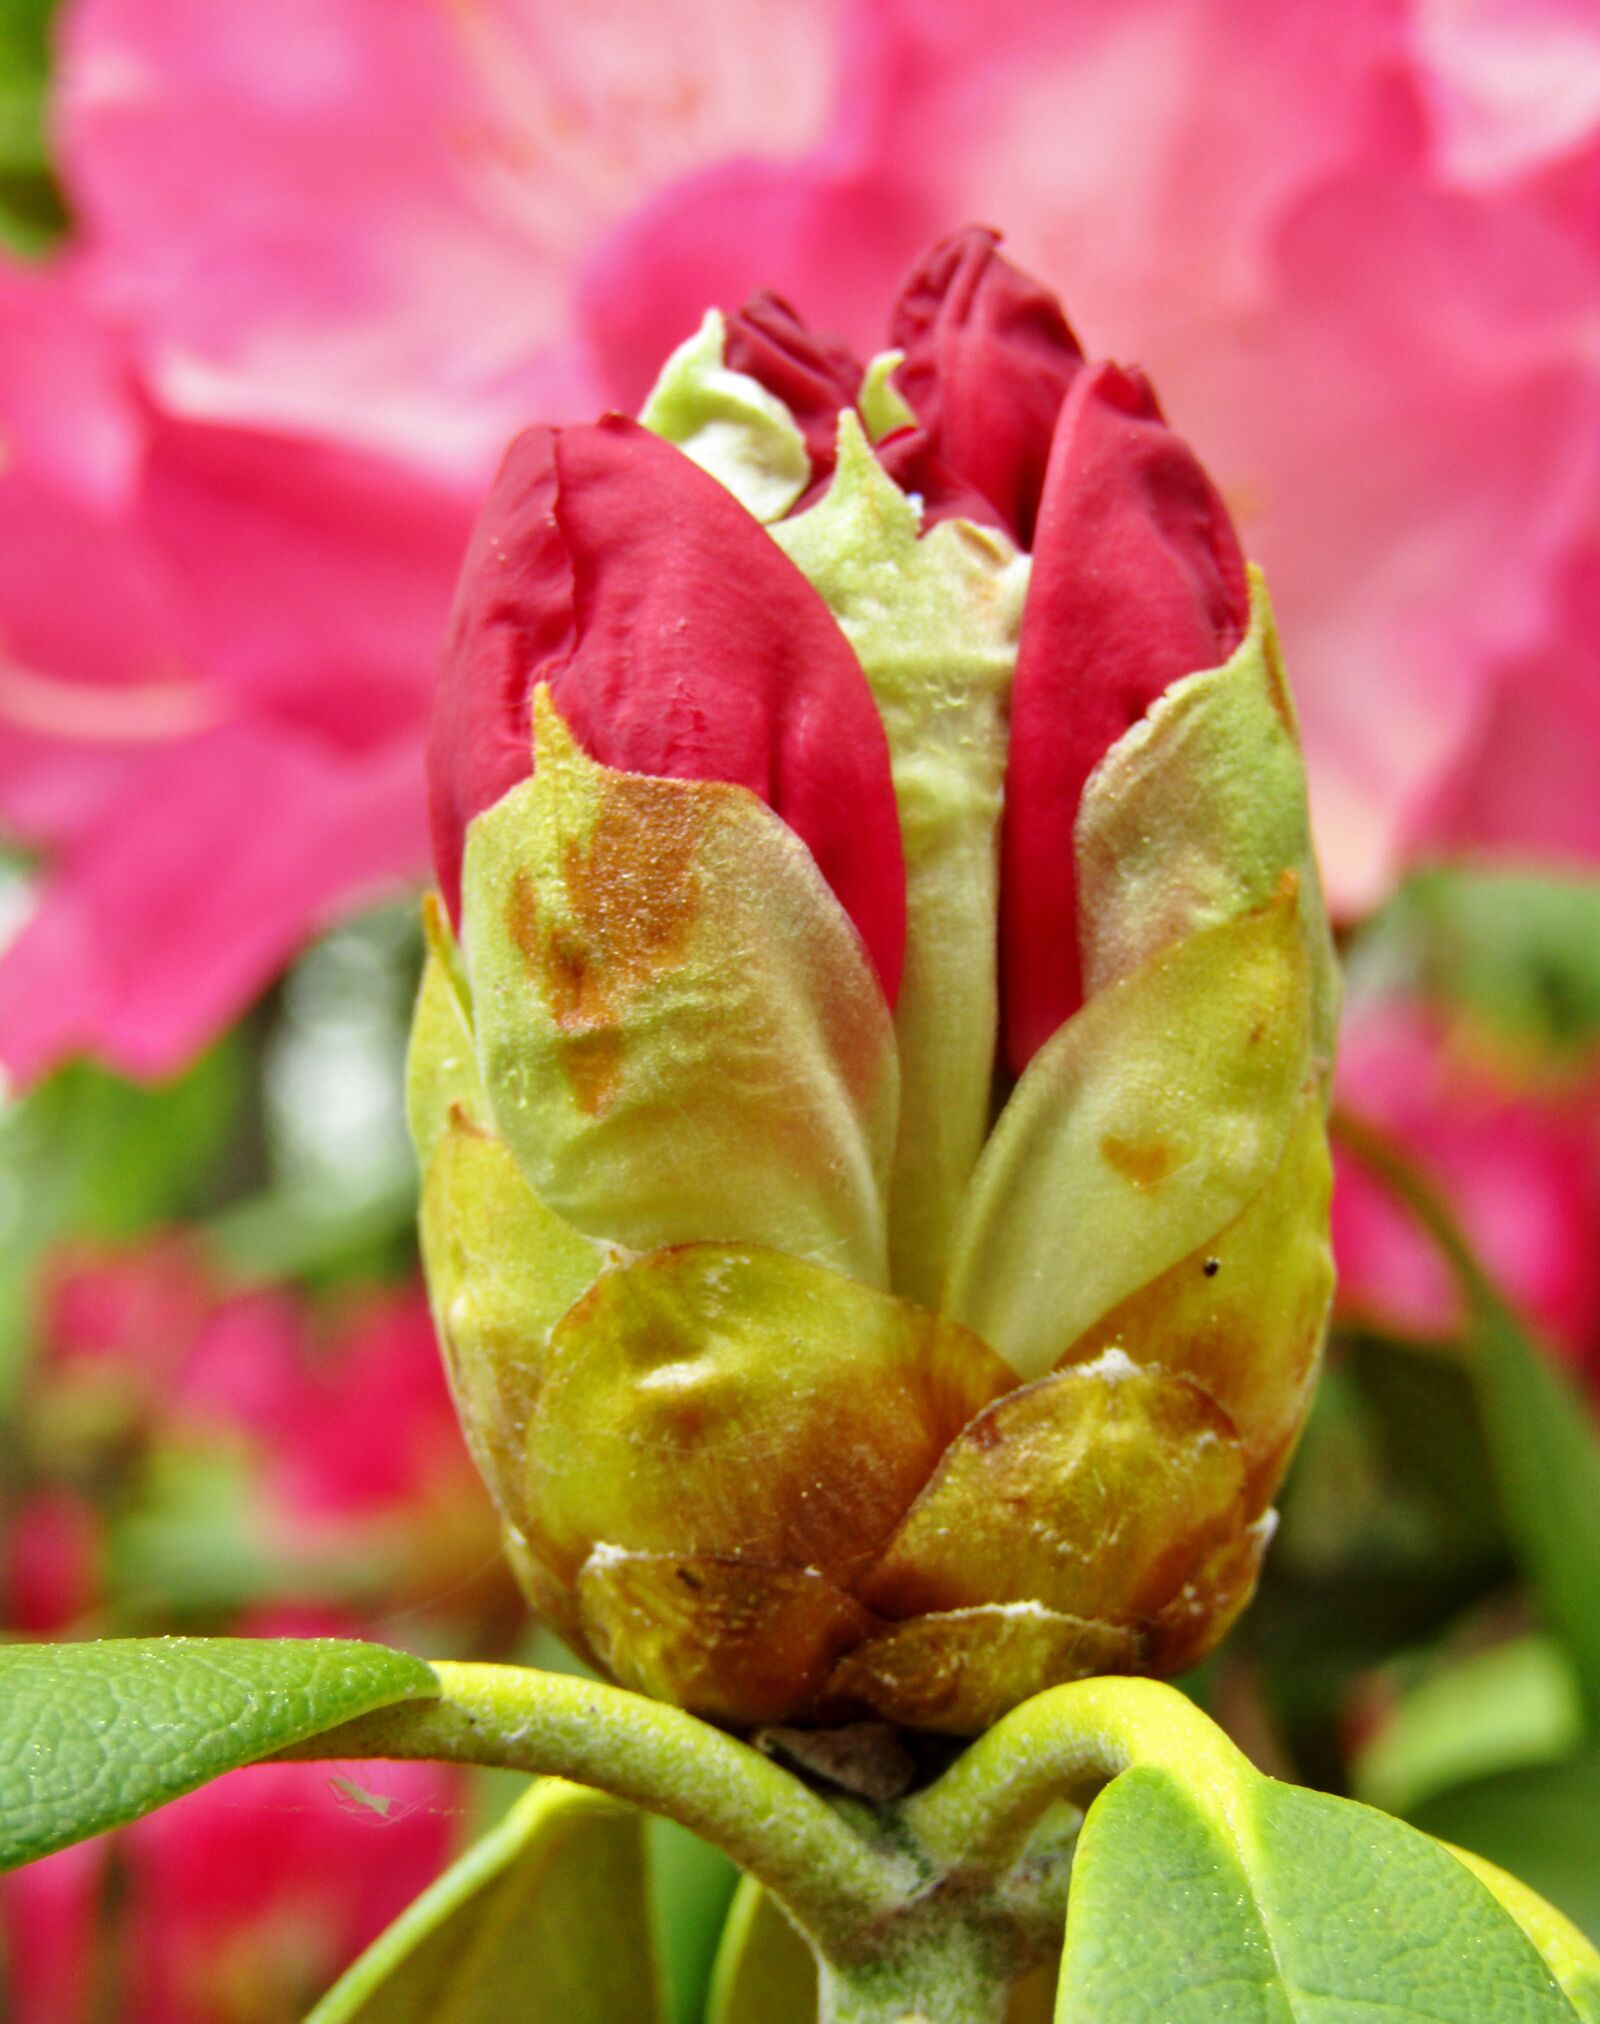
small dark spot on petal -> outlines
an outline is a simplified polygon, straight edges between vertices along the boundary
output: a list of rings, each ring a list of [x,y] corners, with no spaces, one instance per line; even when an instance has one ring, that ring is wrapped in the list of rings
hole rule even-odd
[[[1203,1266],[1203,1272],[1208,1278],[1215,1277],[1220,1269],[1220,1260],[1214,1257],[1205,1259]]]

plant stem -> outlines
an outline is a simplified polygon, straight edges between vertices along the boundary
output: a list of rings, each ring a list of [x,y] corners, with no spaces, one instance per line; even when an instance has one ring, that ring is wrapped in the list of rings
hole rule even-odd
[[[1002,2024],[1013,1980],[1007,1968],[986,1955],[964,1928],[952,1925],[942,1933],[928,1932],[913,1950],[862,1968],[840,1968],[825,1961],[819,1963],[819,2024]]]
[[[870,1840],[798,1779],[754,1750],[685,1712],[610,1686],[524,1667],[438,1662],[433,1665],[441,1687],[438,1700],[398,1704],[307,1740],[282,1754],[302,1758],[424,1758],[482,1764],[565,1777],[672,1818],[721,1849],[777,1897],[824,1956],[838,1950],[905,1901],[918,1880],[911,1864]]]
[[[1243,1758],[1222,1732],[1176,1689],[1154,1681],[1118,1678],[1083,1680],[1045,1691],[1005,1716],[926,1791],[905,1802],[903,1821],[931,1862],[944,1871],[1000,1876],[1019,1856],[1027,1838],[1049,1806],[1063,1798],[1083,1805],[1115,1775],[1137,1763],[1179,1770],[1188,1786],[1211,1785],[1220,1804],[1229,1805]]]
[[[1451,1210],[1406,1154],[1382,1132],[1347,1114],[1334,1114],[1333,1135],[1408,1208],[1454,1272],[1468,1308],[1467,1339],[1485,1439],[1508,1531],[1529,1581],[1551,1625],[1564,1637],[1592,1727],[1600,1727],[1600,1620],[1594,1608],[1600,1561],[1593,1544],[1593,1515],[1600,1506],[1600,1457],[1588,1408],[1554,1358],[1539,1347],[1479,1260]]]

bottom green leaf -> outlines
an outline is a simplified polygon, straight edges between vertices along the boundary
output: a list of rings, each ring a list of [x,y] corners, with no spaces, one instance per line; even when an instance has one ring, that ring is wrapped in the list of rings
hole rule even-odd
[[[736,1892],[723,1933],[712,1980],[706,2024],[815,2024],[818,2003],[816,1966],[807,1945],[759,1885],[746,1876]]]
[[[1074,1868],[1057,2024],[1275,2024],[1534,2024],[1589,2024],[1600,2012],[1575,2005],[1561,1986],[1576,1987],[1570,1957],[1555,1965],[1540,1951],[1541,1932],[1529,1933],[1452,1851],[1373,1809],[1246,1773],[1226,1792],[1148,1765],[1131,1770],[1110,1784],[1087,1815]]]
[[[548,1779],[535,1785],[498,1824],[381,1936],[316,2008],[306,2024],[499,2024],[525,2015],[566,2024],[660,2024],[664,2005],[646,1898],[645,1821],[639,1813],[579,1787]]]

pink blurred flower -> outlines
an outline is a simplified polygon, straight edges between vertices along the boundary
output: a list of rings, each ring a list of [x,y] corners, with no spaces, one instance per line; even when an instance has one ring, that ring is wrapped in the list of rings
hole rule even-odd
[[[105,1876],[109,1843],[97,1841],[78,1844],[0,1880],[0,1951],[10,2024],[89,2024],[95,2015],[100,1967],[96,1937],[98,1902]]]
[[[93,1504],[80,1491],[53,1485],[28,1496],[0,1530],[0,1620],[11,1633],[40,1640],[67,1634],[99,1605],[102,1593],[103,1528]]]
[[[87,1608],[85,1520],[98,1541],[101,1522],[81,1487],[104,1481],[106,1460],[123,1466],[148,1454],[231,1456],[237,1465],[248,1531],[272,1564],[316,1594],[330,1581],[388,1610],[432,1598],[499,1566],[493,1516],[461,1436],[420,1286],[366,1292],[321,1314],[289,1287],[231,1288],[192,1233],[176,1232],[123,1249],[67,1248],[46,1274],[42,1324],[44,1350],[23,1402],[36,1468],[65,1472],[27,1497],[8,1526],[1,1560],[25,1629],[57,1629]]]
[[[466,504],[414,471],[343,447],[175,418],[152,405],[119,344],[85,304],[75,267],[0,277],[0,697],[0,813],[13,836],[48,853],[53,869],[45,901],[0,964],[0,1057],[23,1080],[75,1052],[96,1052],[130,1074],[159,1075],[185,1062],[337,910],[412,877],[425,849],[419,725],[432,682],[437,633],[466,523]]]
[[[155,1234],[122,1248],[66,1242],[47,1261],[41,1277],[41,1330],[51,1371],[56,1377],[117,1388],[131,1409],[144,1409],[174,1384],[218,1295],[214,1274],[201,1242],[192,1231],[178,1229]]]
[[[8,1629],[36,1636],[97,1630],[94,1611],[126,1609],[109,1545],[137,1503],[148,1464],[229,1453],[239,1464],[245,1523],[283,1580],[348,1600],[257,1608],[224,1626],[242,1636],[388,1635],[352,1612],[461,1602],[461,1589],[497,1566],[493,1520],[460,1435],[419,1289],[371,1290],[322,1314],[290,1289],[231,1287],[194,1233],[179,1231],[118,1249],[71,1246],[53,1260],[42,1291],[42,1350],[22,1395],[20,1424],[31,1483],[0,1530],[0,1579]],[[129,2024],[290,2024],[435,1875],[453,1853],[466,1798],[461,1771],[432,1764],[264,1765],[235,1773],[118,1833],[17,1872],[0,1883],[0,1955],[11,2024],[88,2024],[111,2014]]]
[[[419,871],[415,743],[464,511],[515,424],[636,400],[656,362],[710,303],[771,283],[857,343],[919,247],[973,214],[1004,226],[1016,257],[1058,289],[1091,346],[1148,365],[1272,575],[1306,722],[1323,850],[1336,902],[1360,910],[1433,835],[1566,851],[1597,843],[1583,808],[1501,793],[1488,816],[1473,765],[1498,710],[1519,709],[1531,752],[1600,729],[1571,699],[1593,676],[1592,646],[1560,617],[1570,550],[1593,495],[1600,444],[1600,105],[1591,7],[1576,1],[1085,0],[1069,9],[973,0],[780,0],[760,10],[715,0],[556,11],[515,0],[439,9],[372,0],[284,0],[270,18],[197,0],[75,0],[66,16],[58,133],[81,229],[64,287],[89,325],[77,364],[0,357],[0,389],[48,387],[91,420],[22,457],[57,520],[31,573],[60,632],[25,647],[0,580],[0,624],[30,675],[0,711],[37,729],[0,768],[0,811],[61,864],[41,911],[0,971],[0,1054],[21,1074],[85,1046],[145,1073],[173,1064],[240,1005],[314,924],[376,878]],[[111,586],[96,601],[74,596],[93,551]],[[1533,694],[1516,686],[1530,655],[1557,669]],[[101,386],[119,374],[133,418]]]
[[[1600,1388],[1600,1073],[1541,1087],[1524,1064],[1434,1008],[1407,999],[1354,1005],[1346,1021],[1337,1083],[1342,1106],[1392,1139],[1442,1190],[1492,1275],[1540,1332]],[[1460,1294],[1436,1249],[1390,1192],[1356,1159],[1339,1155],[1332,1216],[1341,1308],[1348,1318],[1428,1339],[1457,1333],[1465,1319]]]
[[[1572,547],[1557,576],[1555,599],[1536,638],[1505,662],[1478,699],[1468,737],[1432,799],[1415,810],[1417,832],[1462,855],[1572,866],[1600,862],[1600,794],[1595,790],[1600,760],[1600,508],[1586,537]]]
[[[10,2024],[85,2024],[112,2014],[123,2024],[294,2024],[363,1948],[437,1875],[453,1853],[464,1803],[463,1774],[454,1767],[424,1763],[308,1764],[258,1765],[228,1775],[110,1837],[74,1847],[6,1877],[0,1887],[0,1935],[4,1935]]]

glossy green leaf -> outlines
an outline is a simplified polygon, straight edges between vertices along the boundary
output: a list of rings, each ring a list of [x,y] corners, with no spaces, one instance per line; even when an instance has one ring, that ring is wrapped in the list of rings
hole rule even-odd
[[[1319,2024],[1570,2024],[1578,2015],[1534,1941],[1455,1855],[1407,1826],[1357,1804],[1245,1774],[1227,1789],[1150,1765],[1127,1772],[1108,1787],[1087,1815],[1074,1868],[1057,2021],[1062,2024]]]
[[[1513,1916],[1536,1945],[1584,2024],[1600,2024],[1600,1959],[1590,1941],[1573,1922],[1521,1880],[1473,1852],[1457,1847],[1454,1852]]]
[[[586,1789],[549,1779],[534,1785],[494,1829],[418,1899],[352,1967],[312,2014],[307,2024],[498,2024],[498,2020],[537,2015],[565,2024],[658,2024],[663,2015],[661,1985],[649,1926],[643,1816]]]
[[[437,1693],[435,1675],[422,1661],[380,1646],[344,1640],[263,1640],[174,1638],[0,1647],[0,1868],[12,1867],[139,1816],[225,1772],[372,1710]]]

